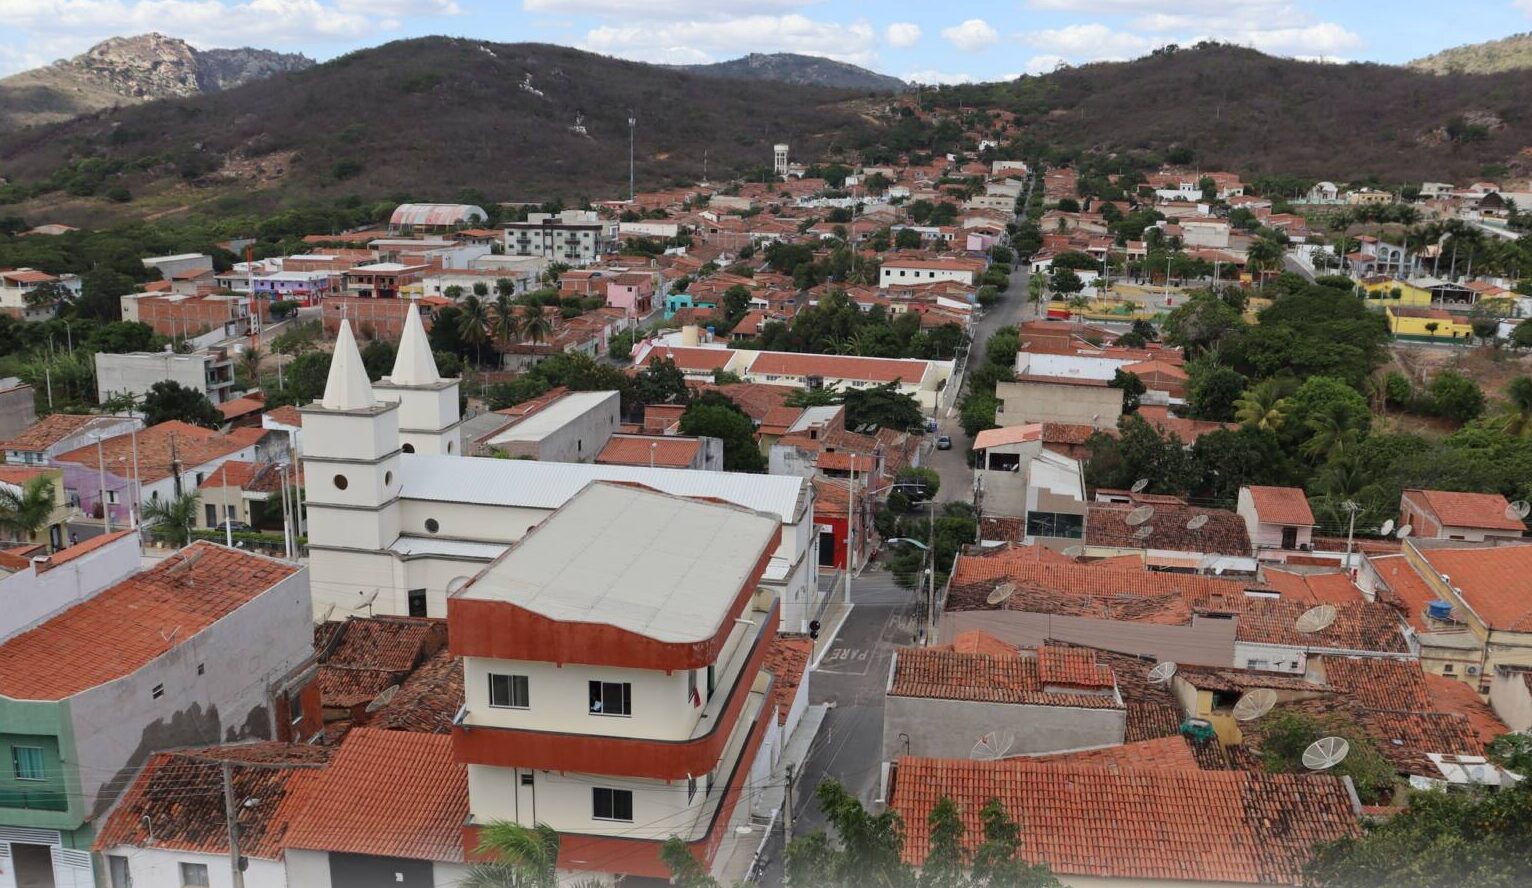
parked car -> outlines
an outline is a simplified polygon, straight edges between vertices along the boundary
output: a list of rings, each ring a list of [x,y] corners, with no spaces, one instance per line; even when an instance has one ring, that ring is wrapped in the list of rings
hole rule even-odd
[[[241,521],[234,520],[232,521],[226,520],[215,525],[214,529],[220,531],[228,530],[234,532],[249,532],[252,528],[248,523]]]
[[[936,439],[936,449],[941,450],[950,450],[952,447],[952,440],[950,436],[942,435]]]

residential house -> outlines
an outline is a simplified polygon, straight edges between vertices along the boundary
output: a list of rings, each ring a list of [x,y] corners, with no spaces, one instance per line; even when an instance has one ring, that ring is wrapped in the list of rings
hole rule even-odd
[[[107,402],[115,397],[128,396],[141,400],[157,382],[170,381],[202,394],[216,406],[233,398],[236,381],[233,362],[227,351],[221,348],[211,348],[183,355],[172,351],[119,353],[97,352],[94,357],[99,402]]]
[[[1242,486],[1238,493],[1236,512],[1243,520],[1259,559],[1285,561],[1287,552],[1310,549],[1312,545],[1312,531],[1316,523],[1305,494],[1301,488],[1261,486]]]
[[[1080,540],[1084,536],[1087,507],[1084,481],[1080,461],[1047,448],[1044,438],[1044,424],[1034,423],[1028,425],[982,431],[973,441],[978,464],[976,472],[983,513],[1024,517],[1026,538]]]
[[[0,773],[0,848],[21,885],[92,885],[90,850],[97,825],[131,780],[134,768],[150,754],[163,749],[273,736],[271,687],[310,653],[311,611],[306,570],[301,566],[200,541],[0,643],[0,744],[11,767]]]
[[[1122,390],[1110,386],[1107,380],[1096,379],[1036,376],[1027,375],[1012,382],[1001,382],[996,385],[997,408],[996,423],[1004,428],[1037,423],[1058,423],[1084,425],[1096,428],[1115,428],[1122,411]]]
[[[605,295],[607,306],[638,316],[646,315],[652,310],[656,276],[652,273],[630,271],[616,275],[607,284]]]
[[[1148,566],[1164,569],[1207,570],[1252,574],[1256,571],[1254,552],[1245,523],[1237,513],[1228,510],[1194,507],[1175,497],[1134,494],[1127,503],[1097,502],[1090,505],[1086,521],[1086,554],[1097,557],[1144,552]]]
[[[76,298],[80,295],[82,286],[80,278],[72,274],[57,276],[30,268],[0,269],[0,311],[22,320],[35,321],[45,320],[54,316],[59,299],[55,298],[43,299],[33,294],[45,288],[61,291],[63,298]]]
[[[156,270],[165,280],[170,280],[179,274],[190,272],[214,272],[214,264],[211,255],[196,253],[188,253],[142,258],[144,268]]]
[[[284,527],[284,510],[290,508],[302,517],[296,502],[284,503],[284,486],[290,499],[296,500],[296,492],[302,485],[294,466],[286,462],[262,463],[226,459],[215,471],[209,472],[197,488],[200,510],[196,518],[196,526],[205,529],[221,528],[224,521],[243,523],[254,529],[281,531]],[[296,531],[300,535],[305,531],[300,524]]]
[[[383,261],[354,266],[343,274],[344,288],[347,294],[364,299],[397,299],[402,295],[405,288],[417,285],[432,266],[425,264],[410,264]]]
[[[67,544],[69,535],[68,522],[78,515],[64,487],[64,472],[60,469],[38,466],[0,465],[0,489],[19,501],[23,498],[28,487],[37,483],[52,491],[53,508],[38,527],[27,533],[17,531],[7,534],[13,541],[49,547],[48,552],[62,549]]]
[[[970,286],[975,285],[985,270],[985,260],[960,257],[926,258],[905,258],[898,256],[888,256],[880,266],[879,283],[880,289],[903,284],[951,281]]]
[[[572,499],[449,599],[450,649],[465,660],[465,711],[452,736],[454,758],[468,767],[469,815],[462,839],[466,850],[477,846],[479,828],[496,820],[547,824],[559,831],[561,869],[649,878],[669,876],[658,852],[667,838],[680,837],[708,870],[721,873],[736,826],[749,809],[749,774],[775,711],[773,682],[762,667],[779,623],[779,601],[759,585],[779,536],[776,516],[616,485],[595,484]]]
[[[1449,339],[1471,343],[1473,338],[1472,325],[1465,320],[1443,309],[1431,308],[1420,308],[1386,305],[1384,309],[1390,332],[1397,337],[1421,340]]]
[[[10,440],[34,425],[37,421],[36,392],[31,385],[17,382],[13,379],[11,385],[0,387],[0,441]]]
[[[594,459],[597,464],[610,465],[644,466],[713,471],[723,471],[723,442],[720,438],[659,435],[616,434],[612,436]]]
[[[1497,493],[1482,493],[1407,489],[1401,494],[1399,526],[1409,525],[1415,538],[1484,542],[1506,539],[1519,539],[1525,534],[1526,526],[1505,497]]]
[[[47,415],[20,433],[0,444],[7,465],[43,466],[48,465],[61,454],[104,439],[126,434],[141,427],[141,421],[137,418],[86,414],[66,414],[57,413]]]

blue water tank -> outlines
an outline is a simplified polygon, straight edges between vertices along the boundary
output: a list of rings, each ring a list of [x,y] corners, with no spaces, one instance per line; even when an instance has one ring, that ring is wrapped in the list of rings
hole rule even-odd
[[[1451,619],[1452,611],[1452,607],[1449,602],[1442,600],[1434,600],[1428,603],[1427,610],[1428,617],[1435,620],[1446,621]]]

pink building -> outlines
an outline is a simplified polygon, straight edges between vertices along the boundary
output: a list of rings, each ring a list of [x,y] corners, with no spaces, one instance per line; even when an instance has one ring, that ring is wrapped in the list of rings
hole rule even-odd
[[[652,308],[654,289],[654,275],[630,272],[617,275],[611,279],[607,287],[606,303],[608,307],[619,308],[637,315],[647,314]]]

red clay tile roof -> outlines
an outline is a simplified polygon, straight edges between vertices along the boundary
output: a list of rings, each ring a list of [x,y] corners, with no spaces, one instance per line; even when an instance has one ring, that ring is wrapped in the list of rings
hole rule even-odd
[[[1362,592],[1351,580],[1349,574],[1342,572],[1311,573],[1305,574],[1270,568],[1266,568],[1264,575],[1267,584],[1278,590],[1282,597],[1305,601],[1315,605],[1324,603],[1345,604],[1365,600]]]
[[[200,485],[198,489],[220,488],[224,487],[245,488],[263,466],[250,461],[228,460],[219,465],[217,470],[210,472]]]
[[[1090,651],[1078,648],[1043,645],[1037,651],[1040,678],[1043,684],[1111,690],[1115,685],[1111,670],[1098,664]]]
[[[1141,405],[1136,413],[1151,425],[1157,427],[1162,433],[1175,435],[1187,446],[1194,444],[1204,435],[1218,430],[1232,430],[1238,428],[1238,424],[1189,419],[1175,416],[1169,413],[1168,407],[1154,405]],[[1114,427],[1104,430],[1111,435],[1116,433]]]
[[[265,405],[264,400],[252,397],[240,397],[216,405],[225,420],[231,420],[262,411]]]
[[[1482,620],[1492,628],[1507,631],[1532,631],[1532,545],[1509,545],[1500,547],[1452,549],[1421,549],[1420,554],[1436,573],[1450,575],[1452,587],[1461,590],[1462,601]]]
[[[1083,445],[1096,430],[1093,426],[1082,424],[1060,423],[1043,423],[1043,440],[1045,444]]]
[[[1264,486],[1250,486],[1248,488],[1259,521],[1270,524],[1308,526],[1316,524],[1304,491],[1300,488]]]
[[[180,421],[167,421],[140,431],[136,434],[137,462],[142,482],[146,484],[171,477],[171,443],[173,438],[183,477],[202,465],[250,446],[264,436],[265,430],[257,428],[240,429],[225,435]],[[119,435],[100,442],[109,470],[131,476],[133,463],[133,444],[131,435]],[[95,443],[57,455],[56,460],[94,469],[98,468],[98,450]]]
[[[1367,708],[1429,711],[1434,708],[1427,688],[1425,674],[1418,661],[1360,657],[1324,657],[1322,662],[1327,683],[1343,693],[1359,705]]]
[[[96,550],[128,536],[137,536],[140,531],[130,528],[106,534],[100,534],[63,549],[50,556],[47,565],[50,569]]]
[[[201,541],[152,567],[112,586],[0,646],[0,695],[25,700],[59,700],[135,671],[179,645],[296,572],[299,566]]]
[[[1425,673],[1424,678],[1429,704],[1427,708],[1439,712],[1458,714],[1467,719],[1469,726],[1482,744],[1488,744],[1501,735],[1509,732],[1509,728],[1500,718],[1493,708],[1482,699],[1474,688],[1467,683],[1450,677]]]
[[[266,411],[265,416],[269,417],[276,422],[287,426],[302,427],[302,415],[294,405],[283,405]]]
[[[765,415],[760,421],[759,430],[761,434],[776,435],[781,436],[796,422],[803,412],[802,408],[783,406],[775,406],[768,409]]]
[[[977,653],[995,656],[1015,656],[1019,652],[1017,647],[1001,640],[990,634],[979,630],[971,630],[957,634],[949,645],[929,645],[930,649],[950,650],[965,653]]]
[[[701,441],[696,438],[685,437],[635,436],[613,435],[594,461],[599,464],[638,466],[652,465],[661,467],[684,468],[691,467],[701,447]]]
[[[1429,631],[1424,616],[1427,605],[1438,597],[1434,590],[1413,570],[1404,554],[1372,556],[1370,561],[1386,587],[1378,589],[1378,600],[1385,601],[1395,607],[1417,632]]]
[[[1505,497],[1497,493],[1476,493],[1410,489],[1403,492],[1412,499],[1427,505],[1444,526],[1448,526],[1523,532],[1526,528],[1522,521],[1506,514],[1510,504]]]
[[[43,417],[13,438],[0,444],[0,449],[20,451],[42,451],[75,433],[99,417],[88,414],[71,414],[56,413]]]
[[[450,734],[454,718],[464,702],[464,678],[461,658],[454,658],[445,646],[424,662],[402,683],[392,699],[370,724],[380,728],[439,734]]]
[[[22,487],[39,477],[48,473],[57,473],[62,471],[56,468],[40,467],[29,467],[13,465],[0,465],[0,482],[17,487]]]
[[[662,433],[677,423],[686,410],[685,405],[677,404],[649,404],[644,406],[643,431],[656,434]]]
[[[1321,693],[1332,689],[1324,683],[1308,681],[1304,676],[1251,669],[1206,667],[1181,665],[1175,674],[1196,689],[1241,693],[1252,689],[1265,688],[1284,691]]]
[[[925,361],[831,355],[823,355],[777,352],[761,352],[750,364],[749,371],[752,375],[807,376],[819,376],[834,379],[846,379],[885,383],[900,380],[907,384],[918,384],[923,378],[929,365]]]
[[[1337,729],[1354,729],[1367,736],[1378,750],[1400,773],[1440,777],[1439,769],[1426,757],[1428,753],[1459,755],[1483,755],[1483,746],[1466,716],[1449,712],[1368,708],[1344,695],[1332,695],[1318,698],[1283,703],[1276,711],[1299,711],[1315,717]],[[1247,749],[1258,755],[1265,725],[1272,723],[1272,719],[1265,718],[1240,724]]]
[[[236,811],[243,855],[270,860],[280,859],[291,816],[301,807],[302,788],[313,782],[332,756],[332,747],[271,742],[154,754],[101,828],[92,847],[96,852],[126,846],[208,854],[227,854],[228,842],[220,761],[234,761],[231,778],[237,798],[257,800],[253,806],[239,805]],[[281,764],[293,767],[242,767],[242,763]]]
[[[318,678],[323,706],[348,708],[369,702],[385,689],[403,681],[423,658],[445,645],[445,623],[438,619],[392,616],[379,616],[370,618],[350,617],[343,623],[324,624],[316,630],[316,647],[324,647]]]
[[[732,383],[724,385],[715,385],[711,383],[705,383],[697,386],[698,392],[717,391],[727,397],[758,423],[762,422],[772,408],[784,406],[784,402],[794,391],[791,387],[761,383]]]
[[[1136,504],[1091,503],[1087,505],[1086,544],[1092,546],[1138,549],[1150,549],[1241,556],[1249,556],[1253,552],[1246,525],[1236,513],[1228,510],[1200,508],[1176,503],[1155,503],[1155,514],[1144,524],[1137,526],[1127,524],[1125,520]],[[1191,517],[1205,514],[1209,520],[1199,530],[1189,530],[1186,526]],[[1152,527],[1152,533],[1144,539],[1135,535],[1141,527]]]
[[[659,346],[648,351],[644,358],[644,365],[658,360],[671,359],[682,371],[707,372],[724,368],[735,356],[735,351],[723,348],[679,347]]]
[[[771,642],[767,652],[764,667],[774,678],[777,700],[782,704],[778,710],[778,724],[785,724],[788,714],[787,710],[806,674],[813,650],[813,641],[806,636],[778,633]]]
[[[1260,596],[1246,596],[1239,600],[1198,609],[1238,615],[1236,638],[1240,641],[1308,649],[1323,649],[1405,654],[1411,651],[1403,632],[1403,625],[1395,609],[1384,603],[1363,601],[1336,606],[1337,616],[1327,628],[1311,633],[1299,632],[1295,626],[1298,617],[1312,607],[1308,602]]]
[[[1122,706],[1112,696],[1044,689],[1051,683],[1043,679],[1039,656],[1031,652],[1019,652],[1009,655],[996,655],[929,648],[900,648],[897,653],[888,695],[992,703],[1091,708],[1118,708]],[[1099,673],[1094,677],[1081,676],[1082,682],[1097,681],[1089,687],[1102,687]],[[1089,657],[1088,652],[1081,652],[1077,657]]]
[[[1149,767],[1158,769],[1195,771],[1200,769],[1199,760],[1188,741],[1180,736],[1168,735],[1163,737],[1090,750],[1018,757],[1020,761],[1099,767],[1115,773],[1126,769]]]
[[[1202,598],[1220,595],[1230,598],[1241,596],[1251,583],[1208,576],[1151,571],[1142,567],[1124,568],[1100,563],[1080,564],[1050,551],[1046,556],[1037,550],[1043,547],[1013,546],[993,553],[961,556],[957,561],[951,581],[952,589],[964,603],[974,593],[980,593],[978,605],[998,583],[1009,581],[1028,588],[1046,589],[1078,595],[1133,596],[1173,595],[1179,597],[1190,595]]]
[[[293,817],[283,847],[448,862],[463,862],[462,829],[468,813],[467,767],[454,761],[451,736],[362,728],[350,731],[332,762],[305,793],[303,809]]]
[[[972,850],[983,840],[978,813],[990,799],[999,799],[1023,835],[1021,857],[1031,863],[1047,863],[1058,876],[1116,877],[1131,880],[1208,881],[1296,885],[1315,844],[1359,834],[1357,817],[1344,781],[1330,776],[1101,767],[1060,762],[944,760],[906,757],[899,760],[890,808],[901,815],[905,832],[904,859],[919,866],[928,852],[930,839],[929,813],[943,795],[955,801],[965,824],[964,844]]]

